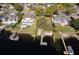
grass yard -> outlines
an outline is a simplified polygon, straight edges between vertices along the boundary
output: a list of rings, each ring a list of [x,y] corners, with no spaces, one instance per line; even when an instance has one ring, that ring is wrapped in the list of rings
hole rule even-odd
[[[32,26],[26,28],[21,32],[24,33],[29,34],[33,36],[34,38],[36,36],[37,30],[37,20],[35,20]]]
[[[9,27],[8,27],[4,30],[7,30],[13,32],[18,32],[18,31],[20,28],[20,24],[17,24],[15,28]]]
[[[53,36],[54,43],[55,41],[56,43],[56,40],[60,39],[60,34],[56,31]]]
[[[38,22],[37,26],[39,27],[37,28],[43,29],[41,30],[51,32],[52,31],[52,27],[51,20],[49,17],[41,16],[43,17],[36,17],[38,18],[37,21],[38,19],[37,23]]]
[[[19,29],[20,31],[20,24],[21,23],[17,24],[13,30],[13,31],[18,32]]]
[[[49,30],[47,31],[52,31],[52,21],[50,17],[46,17],[47,21],[47,26],[46,26]]]
[[[60,25],[56,27],[57,29],[62,31],[63,32],[73,32],[73,28],[69,26],[62,26]]]
[[[60,36],[58,32],[59,30],[63,32],[63,33],[67,33],[73,35],[74,34],[73,30],[75,30],[71,27],[69,26],[64,26],[58,25],[60,26],[56,26],[56,31],[54,33],[54,37],[55,39],[60,38]]]

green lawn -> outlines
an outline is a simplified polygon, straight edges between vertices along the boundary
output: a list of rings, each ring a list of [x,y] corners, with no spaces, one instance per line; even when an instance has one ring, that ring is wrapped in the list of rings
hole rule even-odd
[[[22,32],[22,33],[31,34],[33,37],[36,36],[37,30],[37,20],[35,20],[32,26],[25,28]]]
[[[54,39],[60,38],[60,34],[58,32],[59,30],[63,32],[64,33],[69,33],[73,35],[74,34],[73,29],[72,27],[68,26],[64,26],[58,25],[60,26],[56,26],[55,30],[56,28],[56,31],[52,33],[54,33]]]
[[[54,39],[59,39],[60,38],[60,34],[58,32],[58,31],[54,33]]]
[[[50,17],[46,17],[47,21],[47,26],[46,26],[48,31],[52,31],[52,19]]]
[[[73,32],[73,28],[69,26],[64,26],[58,25],[60,26],[56,26],[57,29],[62,31],[63,32]]]
[[[43,29],[41,30],[51,32],[52,30],[51,18],[43,16],[44,17],[37,17],[38,19],[37,23],[38,22],[37,26],[38,24],[38,28]]]
[[[18,32],[18,31],[20,28],[20,24],[17,24],[16,27],[12,28],[13,27],[8,27],[4,30],[7,30],[13,32]]]

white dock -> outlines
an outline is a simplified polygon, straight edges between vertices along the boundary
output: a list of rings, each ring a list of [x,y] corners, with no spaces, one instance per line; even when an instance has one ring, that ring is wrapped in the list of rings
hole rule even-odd
[[[70,55],[74,55],[74,52],[71,46],[67,46],[68,50],[68,54]]]
[[[19,35],[18,37],[16,33],[14,33],[10,35],[9,39],[14,41],[18,41],[19,39]]]
[[[44,45],[47,46],[47,42],[43,42],[43,39],[44,35],[42,34],[41,36],[40,45]]]
[[[22,28],[16,33],[12,33],[9,38],[9,39],[14,41],[18,41],[20,37],[17,35],[24,29]]]

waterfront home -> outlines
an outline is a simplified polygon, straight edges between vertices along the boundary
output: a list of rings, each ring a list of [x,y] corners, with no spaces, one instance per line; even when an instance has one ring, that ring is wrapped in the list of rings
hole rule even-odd
[[[25,18],[23,19],[22,19],[21,23],[20,28],[26,28],[28,26],[32,26],[34,20],[30,18]]]
[[[76,14],[71,14],[70,17],[72,17],[74,19],[79,19],[79,14],[75,13]]]
[[[17,23],[18,19],[18,16],[14,13],[10,13],[8,14],[3,18],[2,19],[2,24],[9,25],[15,25],[13,24]]]
[[[24,13],[24,18],[29,18],[34,19],[35,17],[35,12],[33,11],[29,11]]]
[[[29,12],[25,13],[23,18],[21,22],[20,28],[25,28],[29,26],[33,26],[32,25],[35,19],[34,14],[33,12]]]
[[[69,21],[71,21],[71,18],[69,16],[63,15],[53,15],[52,22],[56,25],[63,25],[61,26],[69,25]]]

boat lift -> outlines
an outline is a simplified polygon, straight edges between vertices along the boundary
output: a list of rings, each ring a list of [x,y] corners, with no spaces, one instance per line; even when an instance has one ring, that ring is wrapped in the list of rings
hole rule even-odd
[[[59,31],[63,44],[65,49],[64,54],[67,55],[74,55],[74,52],[71,46],[66,46],[66,44],[63,37],[62,32]]]
[[[9,38],[10,40],[17,41],[19,40],[19,37],[17,33],[12,33]]]
[[[18,35],[23,29],[24,28],[20,29],[17,33],[12,33],[9,38],[9,39],[14,41],[18,41],[20,37]]]

